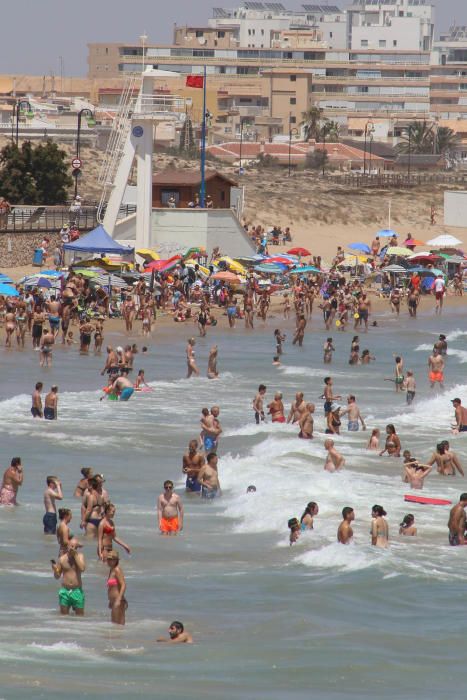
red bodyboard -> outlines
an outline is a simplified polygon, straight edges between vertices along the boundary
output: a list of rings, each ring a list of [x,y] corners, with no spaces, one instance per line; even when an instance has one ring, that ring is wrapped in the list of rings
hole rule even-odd
[[[405,501],[417,503],[421,504],[436,505],[451,505],[452,501],[444,499],[431,498],[427,497],[412,495],[407,495],[403,496]]]

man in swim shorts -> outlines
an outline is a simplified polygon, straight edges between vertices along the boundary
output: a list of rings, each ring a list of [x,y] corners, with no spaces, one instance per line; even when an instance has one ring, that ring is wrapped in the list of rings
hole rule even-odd
[[[201,486],[197,479],[198,473],[205,462],[204,456],[198,453],[198,441],[195,439],[189,441],[189,443],[187,452],[183,455],[182,470],[185,475],[186,473],[186,490],[189,492],[195,492],[199,493],[201,490]]]
[[[184,512],[183,505],[179,496],[173,492],[174,486],[171,480],[164,481],[164,492],[159,495],[157,503],[158,523],[161,534],[167,536],[174,535],[183,530],[183,516]]]
[[[339,543],[344,544],[348,544],[352,541],[353,537],[353,530],[350,524],[354,521],[355,517],[354,509],[348,506],[343,508],[342,513],[343,519],[338,528],[337,535],[337,539]]]
[[[467,493],[463,493],[460,495],[459,502],[451,509],[448,522],[449,536],[448,534],[449,544],[452,546],[465,545],[465,535],[464,537],[466,522],[466,516],[465,509],[467,505]]]
[[[451,401],[455,410],[456,430],[459,432],[467,432],[467,409],[461,405],[461,398],[456,398]]]
[[[119,396],[120,401],[128,401],[134,393],[134,389],[133,385],[129,379],[128,380],[127,372],[123,372],[121,376],[116,379],[112,386],[111,394]]]
[[[359,408],[356,403],[356,397],[353,395],[349,395],[347,398],[347,408],[341,411],[340,414],[341,417],[346,414],[348,414],[348,430],[353,432],[359,430],[359,420],[362,425],[362,430],[366,430],[366,426],[364,421],[360,413]]]
[[[204,448],[206,452],[216,452],[218,448],[218,440],[222,430],[218,417],[220,412],[219,406],[212,406],[209,416],[204,416],[201,420],[201,426],[203,434],[203,438]]]
[[[52,569],[55,579],[59,579],[62,575],[62,586],[58,591],[60,610],[61,615],[68,615],[71,607],[77,616],[84,616],[85,596],[82,587],[82,581],[81,576],[85,569],[85,562],[83,554],[78,553],[77,549],[81,546],[76,538],[72,538],[69,542],[67,552],[59,557],[58,562],[51,560]]]
[[[213,453],[208,454],[206,458],[207,462],[200,470],[198,474],[198,480],[201,486],[201,497],[209,500],[213,499],[220,494],[220,483],[219,483],[217,467],[218,462],[218,458],[216,454],[212,452]]]
[[[43,382],[36,382],[35,389],[32,395],[32,400],[31,413],[34,418],[43,418],[43,413],[41,393],[43,388]]]
[[[45,398],[44,413],[44,418],[47,420],[53,420],[57,419],[58,392],[58,386],[53,385],[49,393],[48,392]]]
[[[443,390],[444,386],[444,371],[445,363],[443,358],[441,354],[438,349],[434,348],[433,351],[428,360],[428,365],[429,371],[428,375],[430,383],[432,389],[436,383],[438,383]]]
[[[54,476],[48,476],[46,479],[46,489],[44,492],[44,498],[45,514],[43,518],[44,534],[56,534],[57,520],[56,505],[55,500],[63,500],[62,486],[60,480]]]
[[[47,304],[48,316],[51,332],[55,339],[59,333],[60,321],[60,302],[57,301],[55,296],[53,294]]]

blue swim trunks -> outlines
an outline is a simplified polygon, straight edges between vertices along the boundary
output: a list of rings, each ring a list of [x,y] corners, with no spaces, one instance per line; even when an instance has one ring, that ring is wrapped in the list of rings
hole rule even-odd
[[[359,429],[359,425],[358,420],[349,420],[348,423],[348,430],[351,431],[358,431]]]
[[[210,452],[218,450],[217,449],[217,443],[216,439],[210,436],[205,436],[204,439],[204,448],[206,452]]]
[[[133,394],[134,392],[134,388],[130,387],[125,387],[122,391],[120,395],[120,400],[123,401],[128,401]]]
[[[201,494],[202,498],[206,499],[211,500],[217,497],[218,493],[218,489],[208,489],[204,486],[202,486],[201,489]]]
[[[197,480],[195,477],[187,477],[186,482],[186,489],[192,492],[198,492],[198,494],[201,490],[201,485]]]

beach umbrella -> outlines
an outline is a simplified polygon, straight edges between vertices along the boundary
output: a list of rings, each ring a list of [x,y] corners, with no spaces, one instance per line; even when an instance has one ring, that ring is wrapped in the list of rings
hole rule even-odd
[[[296,255],[301,257],[310,256],[311,254],[312,253],[305,248],[301,247],[296,247],[291,249],[290,249],[286,252],[289,254]]]
[[[439,255],[428,253],[420,253],[416,254],[413,254],[406,259],[411,262],[428,262],[432,263],[440,259]]]
[[[13,280],[9,277],[7,275],[1,274],[0,275],[0,283],[3,284],[13,284]]]
[[[120,277],[114,274],[100,274],[94,278],[93,277],[92,283],[96,284],[103,287],[107,287],[110,286],[119,289],[123,288],[128,287],[128,283]]]
[[[91,278],[95,277],[99,274],[102,273],[102,269],[95,270],[84,268],[75,268],[74,271],[75,273],[83,276],[84,277]]]
[[[443,255],[444,259],[445,258],[446,262],[456,264],[461,264],[467,262],[466,258],[463,257],[459,255],[452,255],[446,256],[448,255]]]
[[[369,254],[371,251],[370,247],[365,243],[360,242],[356,242],[354,243],[350,243],[348,247],[353,250],[355,250]]]
[[[322,273],[323,271],[319,269],[314,266],[309,265],[309,266],[298,267],[294,269],[289,271],[289,274],[299,274],[311,272],[316,273]]]
[[[443,275],[444,278],[445,273],[442,271],[438,269],[433,268],[429,269],[430,268],[425,268],[422,270],[420,270],[419,274],[425,274],[429,276],[434,276]]]
[[[16,289],[16,288],[8,284],[2,283],[0,281],[0,295],[7,296],[15,296],[13,297],[19,296],[19,292]]]
[[[427,245],[433,246],[437,248],[448,248],[455,247],[463,242],[449,234],[442,234],[428,241],[427,240]]]
[[[403,242],[407,245],[405,246],[415,246],[426,245],[425,243],[421,241],[416,239],[411,238]]]
[[[211,279],[216,280],[227,282],[236,283],[240,283],[241,281],[240,277],[232,272],[226,271],[220,271],[212,275]]]
[[[275,257],[266,258],[263,262],[264,264],[275,263],[287,265],[292,265],[296,264],[296,260],[295,262],[289,259],[282,256],[273,256]]]
[[[379,230],[375,235],[381,238],[382,237],[391,237],[395,236],[397,237],[398,235],[394,230],[390,229],[381,229],[383,230]]]
[[[61,277],[65,275],[65,272],[61,271],[53,270],[41,270],[40,275],[42,277]]]
[[[254,270],[261,273],[270,274],[282,274],[286,271],[286,267],[282,265],[276,264],[262,264],[255,266]]]
[[[143,249],[145,248],[136,250],[137,254],[148,262],[160,259],[160,255],[155,251],[151,249]]]
[[[392,247],[388,247],[387,251],[386,252],[387,255],[393,255],[403,257],[407,257],[412,255],[413,251],[407,248],[400,246],[396,246]]]

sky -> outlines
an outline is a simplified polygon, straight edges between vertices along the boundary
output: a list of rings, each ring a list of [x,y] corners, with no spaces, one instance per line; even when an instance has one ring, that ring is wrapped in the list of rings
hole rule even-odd
[[[142,34],[147,34],[149,43],[171,43],[173,23],[203,25],[212,14],[212,6],[235,7],[241,3],[237,0],[173,0],[169,3],[164,0],[40,0],[0,0],[0,4],[7,4],[3,11],[2,34],[0,45],[0,74],[60,75],[60,55],[63,59],[64,76],[85,76],[87,72],[87,42],[137,42]],[[437,0],[436,27],[437,32],[446,30],[453,21],[467,25],[467,0]],[[301,0],[282,0],[283,4],[291,9],[299,9]],[[345,7],[349,2],[335,3]]]

